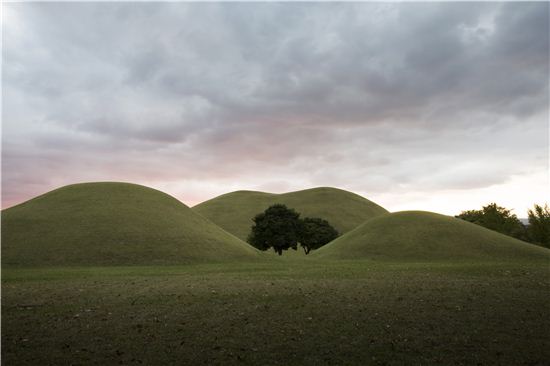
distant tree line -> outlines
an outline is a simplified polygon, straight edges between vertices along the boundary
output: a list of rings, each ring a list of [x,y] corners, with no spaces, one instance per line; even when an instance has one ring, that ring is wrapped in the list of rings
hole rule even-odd
[[[528,224],[524,225],[511,211],[494,203],[492,203],[479,210],[472,210],[464,211],[456,217],[479,225],[498,232],[535,244],[550,248],[550,208],[547,204],[541,205],[535,204],[533,208],[528,210]]]
[[[299,244],[303,249],[305,254],[309,254],[311,250],[317,249],[338,237],[338,233],[326,220],[319,218],[300,218],[300,213],[282,204],[275,204],[253,218],[254,224],[251,229],[251,232],[248,238],[248,242],[256,248],[264,251],[272,248],[277,254],[281,255],[284,250],[292,249],[296,250]]]

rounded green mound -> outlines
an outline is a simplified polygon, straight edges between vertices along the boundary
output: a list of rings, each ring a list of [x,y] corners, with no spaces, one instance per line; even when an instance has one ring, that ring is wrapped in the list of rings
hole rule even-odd
[[[350,231],[367,220],[380,215],[386,214],[388,211],[376,204],[358,195],[347,191],[334,188],[323,187],[281,194],[275,194],[252,191],[238,191],[222,195],[195,206],[193,210],[207,218],[227,231],[240,238],[246,240],[250,232],[254,216],[264,211],[270,206],[277,203],[283,204],[298,211],[302,217],[318,217],[326,220],[341,234]]]
[[[139,185],[112,182],[76,184],[60,188],[8,209],[2,211],[2,265],[11,266],[88,265],[129,265],[168,264],[236,260],[258,257],[258,251],[194,212],[178,200],[162,192]]]
[[[313,255],[320,258],[349,259],[369,259],[427,261],[436,260],[494,260],[543,259],[550,260],[550,250],[527,243],[465,221],[451,217],[429,212],[417,211],[406,211],[388,214],[374,218],[316,251]]]

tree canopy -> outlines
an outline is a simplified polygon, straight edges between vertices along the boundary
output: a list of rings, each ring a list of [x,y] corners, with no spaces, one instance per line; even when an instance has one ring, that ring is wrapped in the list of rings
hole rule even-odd
[[[300,239],[300,244],[303,248],[305,253],[308,254],[312,250],[317,249],[330,242],[338,237],[338,233],[326,220],[319,218],[303,218],[303,230]]]
[[[533,209],[528,209],[528,218],[529,224],[527,228],[528,236],[530,241],[536,244],[550,248],[550,207],[546,204],[543,206],[535,204]]]
[[[253,218],[254,224],[251,229],[251,232],[248,238],[248,242],[256,248],[264,251],[272,248],[277,254],[281,255],[283,251],[291,248],[296,250],[298,245],[302,246],[306,254],[313,250],[322,246],[335,239],[338,235],[337,231],[325,220],[320,218],[305,218],[302,220],[299,213],[292,209],[282,204],[275,204]]]
[[[522,240],[526,239],[526,232],[525,227],[517,217],[516,215],[506,208],[499,206],[495,203],[491,203],[480,210],[472,210],[464,211],[455,217],[480,225],[487,228]]]
[[[248,238],[248,242],[260,250],[265,250],[272,248],[281,256],[282,251],[290,248],[297,249],[298,242],[302,231],[302,227],[303,223],[300,219],[300,214],[282,204],[275,204],[253,218],[254,223],[251,233]]]

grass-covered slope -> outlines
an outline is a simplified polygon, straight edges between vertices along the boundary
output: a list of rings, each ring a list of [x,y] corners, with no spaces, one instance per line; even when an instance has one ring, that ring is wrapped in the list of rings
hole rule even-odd
[[[406,211],[388,214],[371,219],[352,231],[321,248],[312,255],[316,257],[342,259],[355,259],[362,258],[369,259],[428,261],[443,260],[527,260],[533,259],[550,260],[550,250],[526,243],[462,220],[430,212],[414,211]]]
[[[230,260],[253,258],[258,255],[256,250],[199,215],[173,197],[159,191],[138,185],[112,182],[76,184],[60,188],[3,211],[1,216],[2,222],[1,242],[2,248],[2,266],[92,265],[116,264],[120,265],[181,263]]]
[[[246,240],[252,225],[254,216],[262,212],[271,205],[281,203],[298,211],[302,217],[319,217],[326,220],[341,233],[348,232],[369,219],[389,212],[376,204],[358,195],[347,191],[334,188],[322,187],[281,194],[274,194],[252,191],[238,191],[222,195],[195,206],[193,210],[207,218],[227,231],[240,238]]]

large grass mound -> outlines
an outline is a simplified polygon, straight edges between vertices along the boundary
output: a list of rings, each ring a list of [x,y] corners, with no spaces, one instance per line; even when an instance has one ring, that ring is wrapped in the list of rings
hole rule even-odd
[[[91,265],[114,264],[118,265],[184,263],[243,259],[256,257],[259,252],[196,213],[173,197],[159,191],[138,185],[122,183],[87,183],[67,186],[42,195],[17,206],[2,211],[2,264],[6,266]]]
[[[344,190],[322,187],[281,194],[275,194],[252,191],[238,191],[222,195],[195,206],[193,210],[207,218],[227,231],[240,238],[246,240],[253,224],[252,218],[272,205],[278,203],[284,204],[300,213],[302,217],[319,217],[326,220],[341,233],[346,233],[369,219],[389,212],[380,206],[356,194]]]
[[[430,212],[414,211],[403,211],[380,216],[370,220],[352,231],[321,248],[314,253],[315,257],[346,259],[369,258],[373,259],[425,261],[440,260],[494,260],[543,259],[550,260],[550,250],[527,243],[462,220]]]

